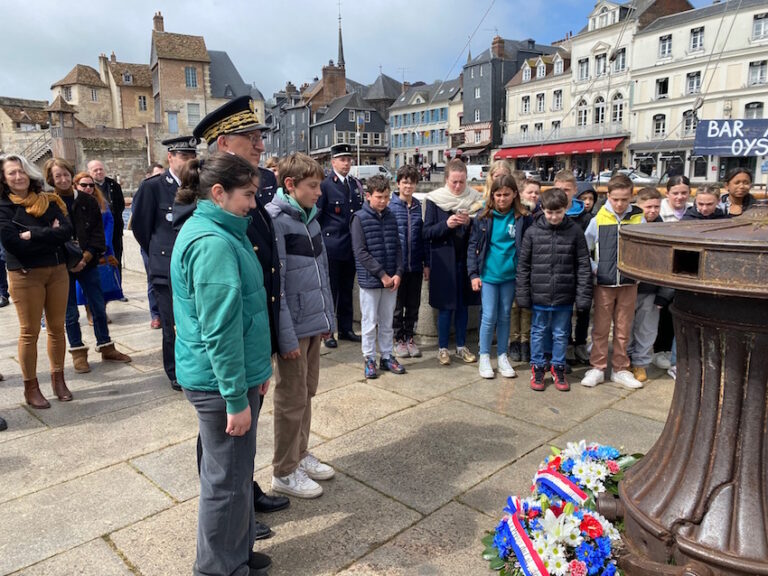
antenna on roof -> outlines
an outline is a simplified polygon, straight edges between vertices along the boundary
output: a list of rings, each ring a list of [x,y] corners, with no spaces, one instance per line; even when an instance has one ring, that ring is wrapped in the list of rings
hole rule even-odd
[[[401,68],[397,68],[397,71],[401,73],[402,81],[403,84],[405,81],[405,76],[407,71],[408,73],[409,69],[406,67],[399,67]]]

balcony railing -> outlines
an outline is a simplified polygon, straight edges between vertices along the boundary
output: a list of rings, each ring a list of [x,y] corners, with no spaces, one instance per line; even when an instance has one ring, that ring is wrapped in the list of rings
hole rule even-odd
[[[622,123],[605,123],[603,124],[592,124],[581,127],[565,127],[557,129],[553,132],[551,128],[543,130],[543,132],[539,133],[535,131],[524,134],[519,133],[513,134],[504,134],[502,146],[513,146],[546,141],[552,143],[570,140],[619,136],[628,134],[629,130],[624,127]]]

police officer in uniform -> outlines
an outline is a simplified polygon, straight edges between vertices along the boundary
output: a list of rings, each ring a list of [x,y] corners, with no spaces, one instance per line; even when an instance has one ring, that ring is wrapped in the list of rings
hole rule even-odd
[[[319,220],[328,256],[331,289],[337,316],[338,338],[360,343],[361,339],[353,330],[353,289],[356,270],[351,241],[350,224],[352,215],[362,208],[364,195],[362,183],[348,174],[352,164],[352,147],[348,144],[336,144],[331,147],[331,158],[332,170],[321,184],[321,196],[316,205],[320,211]],[[337,348],[337,342],[332,335],[324,343],[327,348]]]
[[[132,231],[139,244],[148,256],[148,274],[156,297],[161,319],[163,363],[165,372],[174,390],[180,391],[181,388],[176,381],[174,349],[175,343],[175,329],[170,281],[170,261],[176,233],[172,225],[172,211],[177,190],[181,183],[179,175],[183,166],[187,161],[195,158],[198,141],[195,137],[186,136],[161,141],[167,149],[168,170],[146,179],[141,183],[132,203]]]
[[[207,143],[209,153],[224,152],[239,156],[255,166],[259,166],[260,159],[265,149],[262,134],[268,127],[261,122],[252,99],[247,95],[229,101],[203,118],[194,130],[194,135]],[[260,174],[256,208],[249,212],[251,221],[247,229],[247,235],[259,260],[264,276],[264,284],[267,300],[272,349],[273,354],[278,351],[277,341],[280,300],[280,264],[275,234],[271,219],[264,207],[272,200],[277,188],[277,182],[272,171],[259,167]],[[271,496],[266,494],[254,480],[254,507],[256,512],[265,513],[273,512],[289,507],[290,500],[283,496]],[[266,524],[257,521],[256,539],[269,537],[272,533]],[[198,444],[199,455],[203,448]]]

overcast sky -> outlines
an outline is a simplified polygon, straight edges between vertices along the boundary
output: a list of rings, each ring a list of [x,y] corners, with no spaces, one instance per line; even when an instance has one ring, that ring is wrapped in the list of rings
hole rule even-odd
[[[208,50],[226,50],[245,81],[255,83],[267,99],[289,80],[298,86],[321,74],[322,65],[337,58],[338,0],[111,0],[68,2],[57,0],[0,0],[4,23],[0,38],[0,96],[51,100],[50,85],[64,77],[78,63],[98,68],[98,54],[115,52],[119,62],[148,63],[153,13],[162,11],[166,31],[204,36]],[[469,47],[475,55],[488,48],[496,33],[508,39],[532,38],[546,44],[578,31],[586,24],[586,16],[595,4],[594,0],[341,0],[346,76],[361,83],[371,83],[381,71],[399,80],[428,82],[456,77],[467,57],[465,45],[477,27]],[[692,0],[696,8],[710,3],[706,0]]]

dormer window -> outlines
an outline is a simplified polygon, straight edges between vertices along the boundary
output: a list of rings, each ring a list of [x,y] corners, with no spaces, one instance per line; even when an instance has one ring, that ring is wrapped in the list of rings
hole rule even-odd
[[[527,63],[523,69],[523,81],[526,82],[530,80],[531,78],[531,70]]]
[[[123,82],[126,84],[132,84],[133,80],[132,74],[127,71],[123,73]]]
[[[544,78],[546,73],[546,67],[544,63],[540,63],[537,67],[537,73],[536,77],[539,78]]]
[[[554,63],[554,75],[558,75],[563,73],[564,64],[562,59],[557,59]]]
[[[607,8],[603,7],[600,12],[598,19],[598,27],[603,28],[609,24],[609,13]]]

